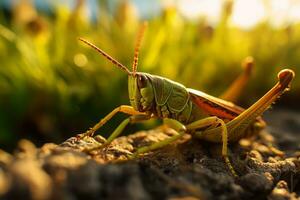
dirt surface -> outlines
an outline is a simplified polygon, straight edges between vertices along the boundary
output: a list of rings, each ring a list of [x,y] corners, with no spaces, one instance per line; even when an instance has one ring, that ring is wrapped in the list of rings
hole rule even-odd
[[[0,150],[0,199],[33,199],[37,200],[52,199],[175,199],[270,199],[278,200],[285,199],[299,199],[300,189],[300,142],[299,129],[294,127],[292,131],[286,131],[275,126],[275,128],[265,130],[255,137],[247,139],[242,139],[239,143],[230,145],[230,160],[240,177],[234,178],[231,174],[220,155],[221,149],[220,145],[213,144],[197,140],[188,135],[181,140],[173,144],[133,160],[128,160],[126,155],[131,154],[137,147],[147,145],[164,139],[174,134],[173,130],[163,127],[148,131],[142,131],[128,136],[120,137],[106,148],[83,154],[82,149],[96,145],[104,141],[100,136],[79,140],[75,137],[70,138],[61,144],[46,144],[40,148],[36,148],[32,143],[26,140],[20,141],[18,149],[12,155]],[[279,121],[288,127],[299,125],[297,121],[286,120],[281,113],[282,119]]]

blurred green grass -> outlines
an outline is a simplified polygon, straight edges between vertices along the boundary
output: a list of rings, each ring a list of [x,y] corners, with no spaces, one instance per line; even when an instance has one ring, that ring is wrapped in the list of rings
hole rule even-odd
[[[0,57],[1,61],[0,74],[0,146],[5,149],[11,149],[19,138],[28,138],[38,143],[49,141],[59,142],[68,137],[84,131],[95,123],[103,116],[119,105],[129,103],[127,93],[127,78],[125,74],[90,48],[78,42],[78,36],[88,39],[125,65],[131,67],[137,30],[141,21],[134,12],[133,6],[130,2],[121,3],[115,13],[109,13],[105,2],[101,4],[101,11],[95,23],[85,17],[83,0],[79,2],[73,11],[58,6],[54,11],[54,16],[47,16],[37,12],[33,6],[13,9],[11,21],[3,16],[0,17]],[[241,71],[241,61],[248,56],[252,56],[255,60],[255,71],[239,104],[247,107],[266,92],[276,81],[276,77],[279,70],[288,67],[300,75],[300,24],[289,25],[283,28],[274,28],[266,21],[261,23],[249,30],[243,30],[229,26],[228,22],[231,12],[232,1],[228,3],[223,10],[220,21],[216,26],[209,25],[204,18],[194,22],[186,20],[178,14],[176,8],[166,7],[162,14],[149,20],[149,25],[144,38],[140,54],[138,70],[166,77],[181,83],[189,87],[203,91],[216,96],[220,95]],[[300,98],[300,79],[296,78],[292,86],[292,90],[282,98],[281,105],[299,107],[298,103]],[[110,133],[119,122],[119,116],[103,129],[102,133]],[[28,8],[34,13],[29,20],[23,20],[21,16],[22,12],[28,12]]]

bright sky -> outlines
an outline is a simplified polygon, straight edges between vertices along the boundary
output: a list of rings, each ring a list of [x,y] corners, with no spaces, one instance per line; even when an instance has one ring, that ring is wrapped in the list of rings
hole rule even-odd
[[[231,19],[231,25],[247,29],[252,27],[263,20],[267,20],[276,27],[279,27],[288,23],[300,22],[300,0],[233,0],[234,4]],[[145,18],[150,18],[158,14],[163,6],[170,6],[168,5],[176,6],[181,14],[188,19],[195,20],[202,16],[206,17],[209,23],[214,24],[218,23],[219,17],[221,12],[222,4],[225,0],[150,0],[152,1],[131,0],[138,8],[140,15]],[[74,0],[33,0],[39,8],[47,8],[52,4],[63,4],[73,8],[74,4]],[[97,13],[97,0],[85,0],[88,4],[88,14],[94,17]],[[10,0],[0,0],[0,6],[4,6],[9,7],[12,1]],[[111,8],[115,7],[115,4],[120,3],[120,0],[110,0]],[[21,0],[14,0],[17,1]]]
[[[182,15],[190,19],[196,19],[200,16],[205,16],[209,23],[210,23],[214,24],[218,22],[219,16],[221,11],[221,7],[220,0],[180,0],[176,5]]]
[[[246,28],[250,28],[258,23],[263,20],[267,20],[276,27],[284,25],[288,23],[300,22],[300,0],[234,0],[234,4],[232,12],[231,21],[231,25]],[[219,18],[220,13],[222,4],[225,0],[178,0],[177,3],[178,8],[182,15],[190,19],[196,19],[201,16],[206,16],[209,22],[216,23]]]
[[[241,27],[245,28],[249,28],[255,25],[259,22],[266,18],[266,14],[265,10],[264,5],[261,0],[237,0],[234,5],[233,7],[233,11],[231,21],[232,24]]]

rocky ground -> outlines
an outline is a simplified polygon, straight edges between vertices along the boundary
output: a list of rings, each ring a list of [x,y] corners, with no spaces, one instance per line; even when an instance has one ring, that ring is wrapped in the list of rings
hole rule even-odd
[[[220,156],[221,146],[197,140],[188,136],[167,147],[150,153],[134,160],[127,160],[127,155],[134,151],[137,147],[147,145],[164,139],[174,134],[173,130],[163,127],[148,131],[143,131],[127,136],[119,137],[109,147],[86,154],[81,150],[104,141],[100,136],[79,140],[75,137],[70,138],[61,144],[46,144],[40,148],[36,148],[32,143],[26,140],[20,141],[18,148],[12,155],[0,150],[0,199],[32,199],[36,200],[55,199],[187,199],[299,199],[300,189],[300,138],[299,134],[300,128],[299,115],[288,114],[284,111],[278,111],[277,116],[273,114],[266,118],[271,121],[271,128],[263,131],[255,137],[241,140],[239,143],[230,145],[230,160],[240,177],[234,178]]]

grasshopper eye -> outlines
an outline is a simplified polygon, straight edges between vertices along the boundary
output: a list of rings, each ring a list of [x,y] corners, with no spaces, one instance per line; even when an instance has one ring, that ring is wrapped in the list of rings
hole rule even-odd
[[[146,87],[147,83],[147,77],[142,75],[141,74],[138,78],[138,85],[141,89],[142,88]]]

